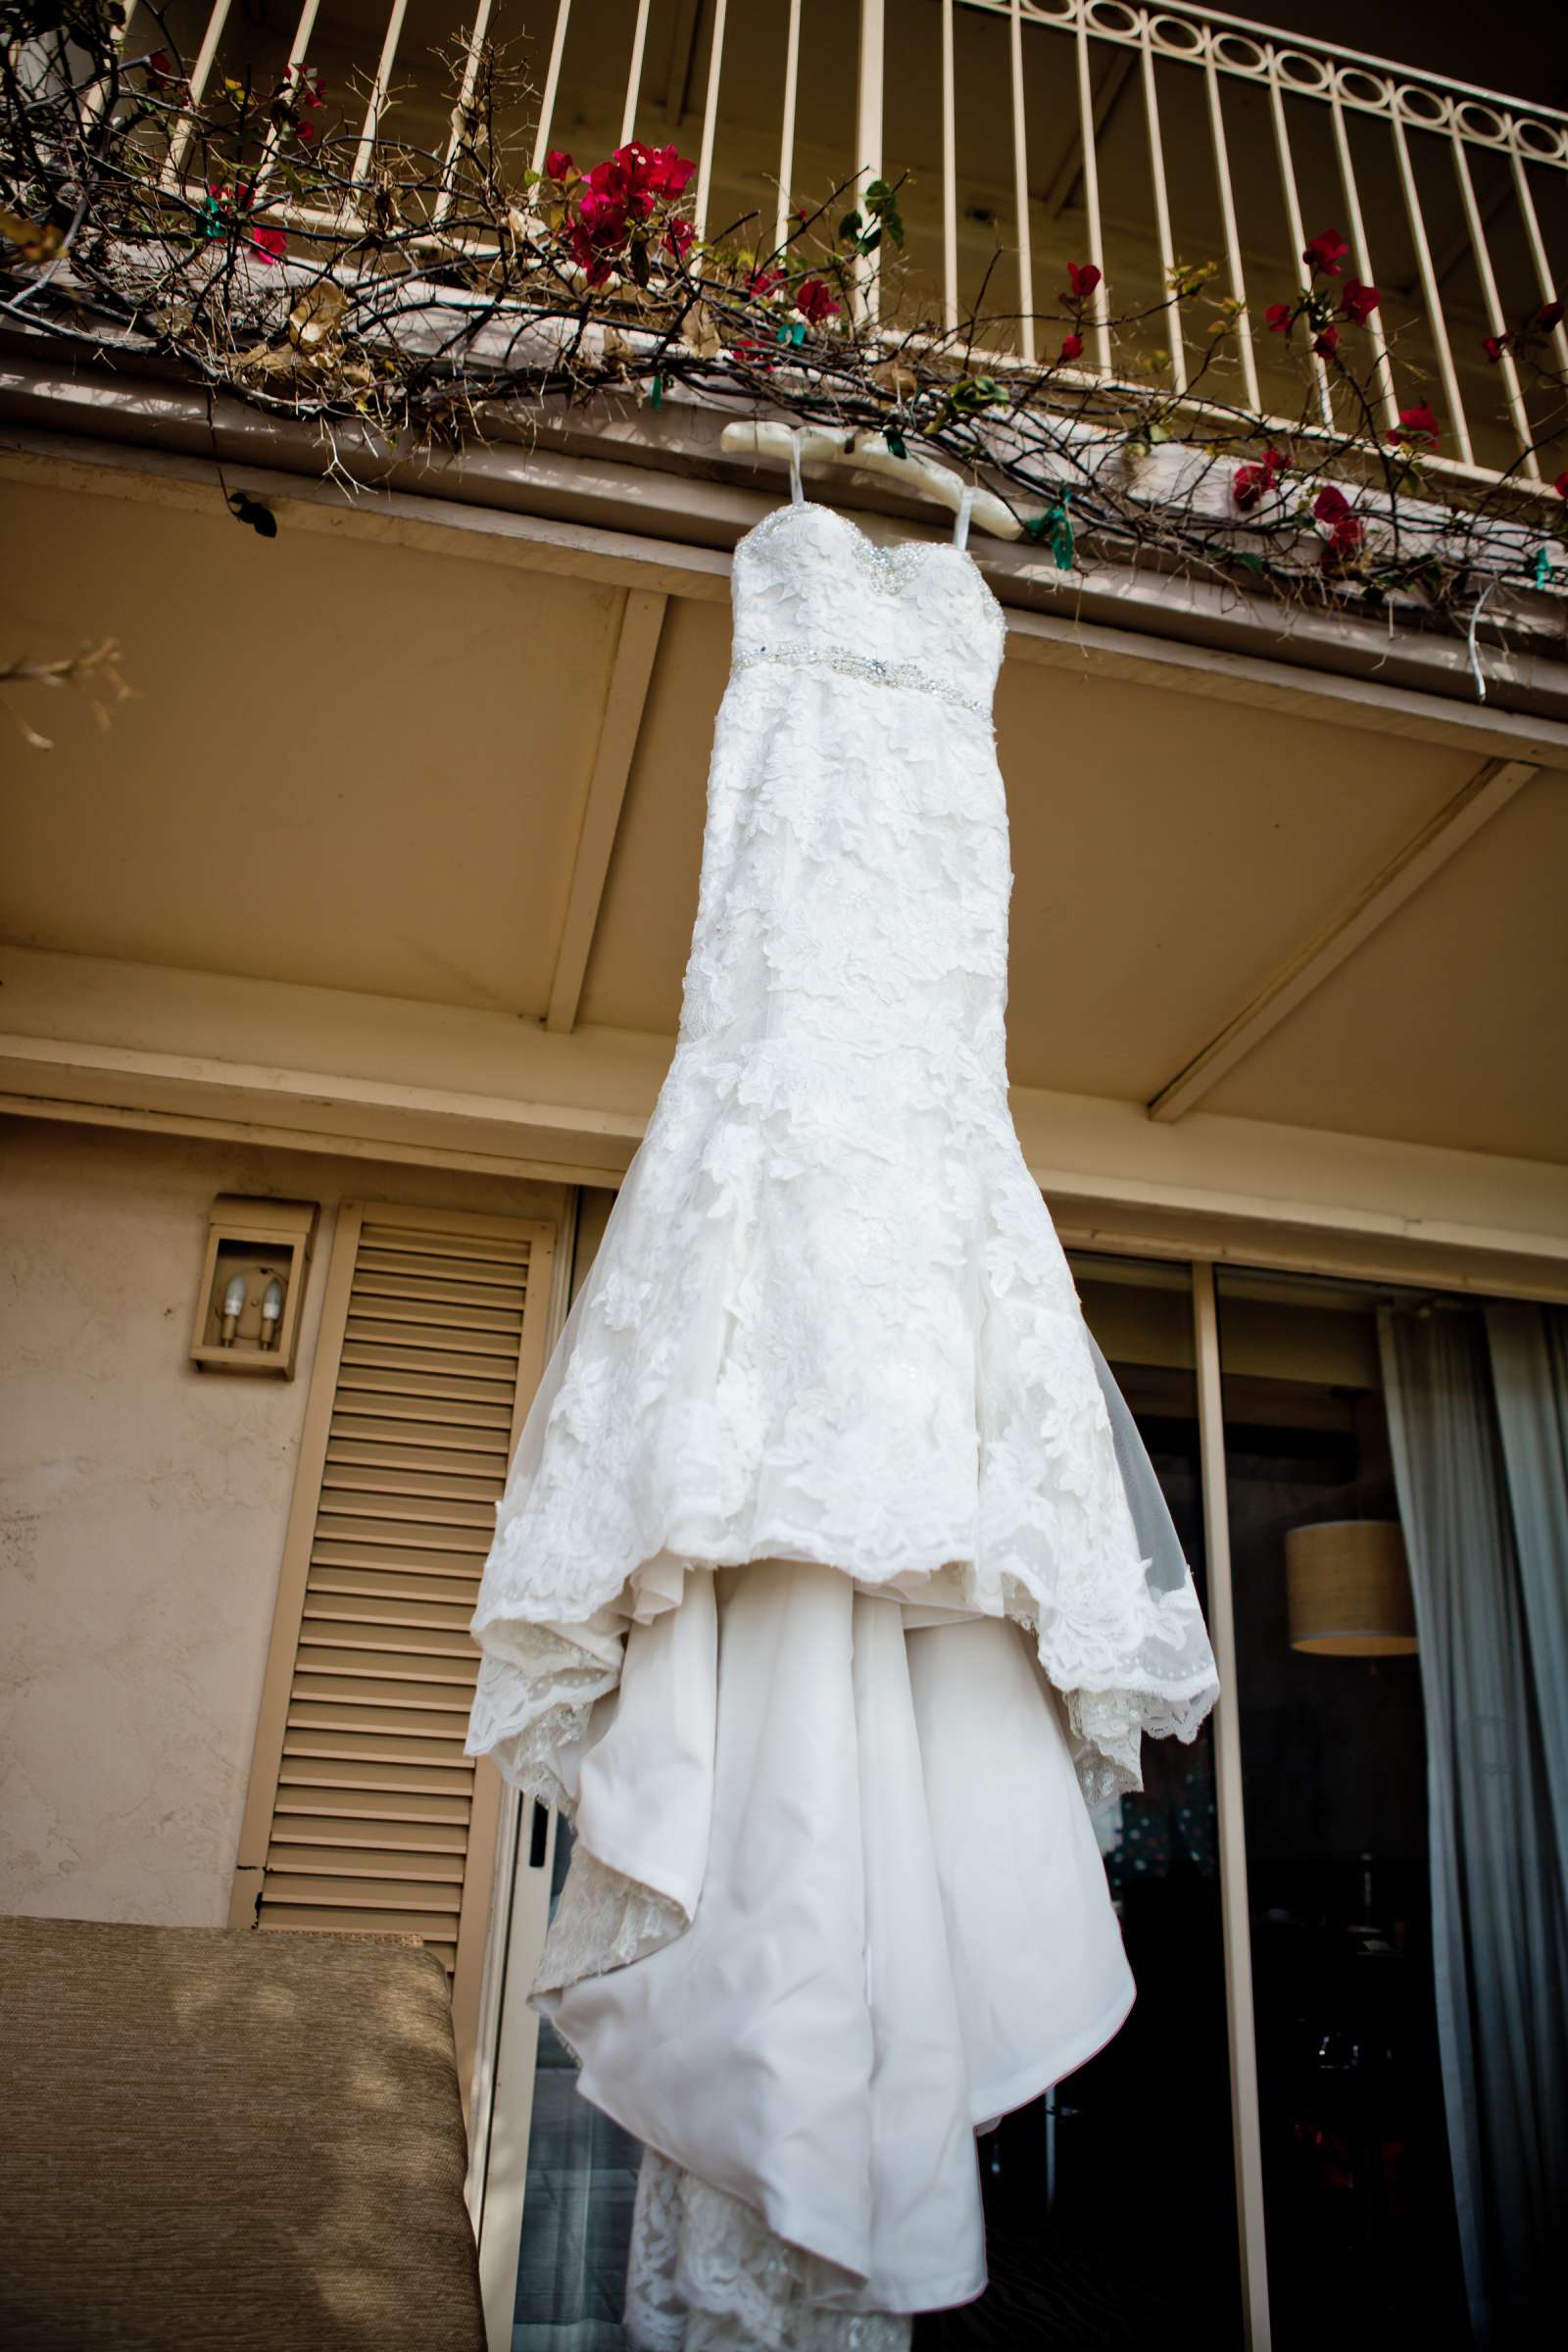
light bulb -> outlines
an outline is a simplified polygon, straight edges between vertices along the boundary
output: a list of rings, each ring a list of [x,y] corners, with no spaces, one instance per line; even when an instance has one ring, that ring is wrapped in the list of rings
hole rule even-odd
[[[271,1348],[277,1345],[284,1299],[284,1286],[275,1274],[267,1285],[261,1307],[263,1347]]]
[[[225,1315],[237,1316],[243,1311],[246,1295],[246,1285],[243,1275],[236,1274],[230,1279],[225,1292],[223,1309]]]

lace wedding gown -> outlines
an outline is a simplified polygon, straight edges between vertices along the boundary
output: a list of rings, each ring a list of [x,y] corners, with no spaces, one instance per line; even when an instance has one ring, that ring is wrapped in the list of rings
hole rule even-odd
[[[1007,1101],[1004,1023],[1010,864],[1005,801],[989,719],[1004,621],[966,550],[967,500],[954,543],[879,549],[850,520],[804,498],[795,490],[735,551],[733,668],[715,729],[696,922],[674,1060],[518,1441],[472,1626],[483,1654],[466,1747],[575,1820],[576,1842],[532,1996],[579,2059],[581,2092],[644,2142],[626,2321],[641,2352],[901,2347],[912,2313],[971,2299],[986,2282],[974,2130],[1041,2092],[1115,2034],[1134,1994],[1088,1808],[1140,1784],[1143,1734],[1193,1739],[1218,1685],[1193,1582],[1135,1426],[1089,1330],[1048,1210],[1023,1161]]]

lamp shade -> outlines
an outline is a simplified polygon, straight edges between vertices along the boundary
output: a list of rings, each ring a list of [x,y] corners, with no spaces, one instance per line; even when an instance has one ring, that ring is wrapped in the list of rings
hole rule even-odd
[[[1314,1654],[1363,1656],[1412,1653],[1418,1645],[1403,1536],[1397,1521],[1339,1520],[1298,1527],[1287,1532],[1286,1548],[1290,1640],[1294,1649]]]

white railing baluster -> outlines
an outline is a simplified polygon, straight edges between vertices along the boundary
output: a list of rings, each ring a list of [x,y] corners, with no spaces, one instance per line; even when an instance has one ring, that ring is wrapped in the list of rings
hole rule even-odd
[[[291,79],[306,62],[318,9],[318,0],[303,0],[302,10],[288,53],[287,64]],[[270,123],[263,144],[262,151],[252,184],[258,192],[270,178],[280,136],[279,130]]]
[[[1034,366],[1036,359],[1035,315],[1025,113],[1025,99],[1022,61],[1020,0],[1011,0],[1009,19],[1011,115],[1019,309],[1020,353],[1025,365]]]
[[[801,33],[801,0],[790,0],[790,6],[781,123],[778,191],[774,235],[774,252],[783,249],[787,237],[793,178]]]
[[[619,143],[624,147],[633,137],[638,103],[651,0],[639,0],[629,68]]]
[[[1141,27],[1142,72],[1162,280],[1169,289],[1168,304],[1171,368],[1174,390],[1179,394],[1186,390],[1187,376],[1180,300],[1170,283],[1175,263],[1152,47],[1148,17],[1144,16]]]
[[[1426,228],[1417,183],[1409,152],[1404,123],[1396,107],[1391,119],[1396,160],[1426,310],[1453,436],[1461,461],[1473,464],[1472,445]]]
[[[439,223],[451,209],[455,194],[453,172],[462,139],[462,125],[471,101],[488,27],[492,0],[479,0],[466,55],[464,74],[452,115],[452,124],[442,168],[441,184],[431,215],[432,223]]]
[[[1104,257],[1089,51],[1087,10],[1080,13],[1076,29],[1079,107],[1088,241],[1088,259],[1101,273],[1101,283],[1094,296],[1089,315],[1094,327],[1098,369],[1104,375],[1111,373],[1111,355],[1104,276]]]
[[[721,75],[727,0],[716,0],[713,28],[711,39],[694,210],[696,233],[699,241],[706,236],[711,184],[712,162]]]
[[[942,0],[943,222],[944,319],[948,332],[956,331],[958,320],[956,161],[956,93],[954,33],[954,0]]]
[[[1298,293],[1309,291],[1310,275],[1303,257],[1306,237],[1276,55],[1271,49],[1269,53],[1270,109]],[[1321,360],[1313,357],[1310,363],[1313,372],[1321,421],[1332,429],[1334,420],[1331,391],[1326,367]]]
[[[541,98],[531,169],[540,172],[544,171],[550,147],[554,114],[558,98],[561,73],[569,21],[571,0],[558,0],[557,17]]]
[[[1236,329],[1246,404],[1254,416],[1262,409],[1252,339],[1252,322],[1247,307],[1247,291],[1218,76],[1210,35],[1205,45],[1204,66],[1211,134],[1232,295],[1241,308]]]
[[[1557,287],[1551,270],[1522,157],[1516,150],[1511,156],[1512,175],[1544,307],[1557,299]],[[1559,368],[1568,370],[1568,324],[1560,322],[1551,333]]]
[[[858,192],[882,176],[885,51],[885,0],[860,0],[855,172]],[[863,258],[857,272],[858,306],[862,316],[873,320],[879,312],[880,247],[874,254]]]
[[[212,12],[188,80],[188,106],[193,116],[200,107],[217,51],[224,30],[229,9],[229,0],[215,0]],[[194,123],[188,120],[175,134],[162,176],[163,184],[170,186],[177,184],[194,131]]]
[[[1456,125],[1450,127],[1456,173],[1492,335],[1501,337],[1507,330],[1491,260],[1484,222],[1477,202],[1465,145]],[[1511,419],[1518,435],[1525,478],[1538,483],[1542,478],[1539,464],[1531,447],[1534,437],[1518,372],[1511,352],[1505,350],[1498,361]]]
[[[1369,248],[1343,105],[1337,88],[1331,96],[1331,117],[1350,237],[1358,270],[1365,283],[1376,284],[1375,268]],[[1399,404],[1380,310],[1367,318],[1366,329],[1373,352],[1378,400],[1389,427],[1396,426]]]
[[[392,0],[387,25],[352,168],[352,178],[356,184],[362,183],[368,173],[382,110],[385,105],[405,20],[407,0]]]

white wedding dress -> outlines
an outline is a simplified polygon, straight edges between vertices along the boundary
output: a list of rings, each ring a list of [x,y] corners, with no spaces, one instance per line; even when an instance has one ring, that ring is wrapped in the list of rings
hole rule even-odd
[[[1218,1689],[1198,1596],[1133,1422],[1089,1331],[1049,1212],[1023,1162],[1007,1101],[1004,1024],[1010,865],[1005,803],[990,719],[1004,620],[964,547],[967,500],[954,543],[880,549],[841,514],[803,500],[797,464],[792,497],[736,549],[734,665],[715,727],[697,915],[675,1056],[520,1436],[472,1624],[483,1654],[466,1746],[574,1819],[575,1844],[533,1995],[580,2062],[581,2093],[644,2142],[625,2321],[638,2352],[895,2352],[915,2313],[972,2299],[986,2283],[974,2130],[1037,2095],[1112,2036],[1135,1997],[1089,1808],[1140,1783],[1143,1734],[1193,1739]]]

